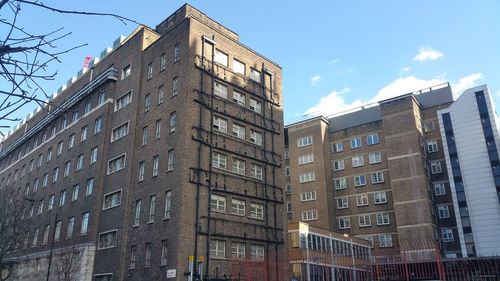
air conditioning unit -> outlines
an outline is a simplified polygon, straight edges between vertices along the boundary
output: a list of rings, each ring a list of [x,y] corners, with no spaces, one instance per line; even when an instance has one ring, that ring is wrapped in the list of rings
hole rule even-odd
[[[124,41],[126,37],[123,35],[122,35],[116,39],[113,43],[113,49],[115,49],[121,45]]]

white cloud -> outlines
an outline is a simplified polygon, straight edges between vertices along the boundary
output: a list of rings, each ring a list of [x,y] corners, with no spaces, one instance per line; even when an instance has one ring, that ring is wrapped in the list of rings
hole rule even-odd
[[[460,96],[464,91],[470,88],[475,86],[476,81],[479,80],[483,79],[483,77],[482,73],[475,73],[470,75],[469,75],[462,78],[456,83],[452,83],[452,87],[455,98],[456,97]]]
[[[496,93],[496,96],[499,97],[500,97],[500,89],[498,89]]]
[[[340,59],[336,58],[332,60],[328,63],[332,64],[335,64],[340,62]]]
[[[419,79],[413,76],[408,76],[406,77],[401,77],[379,90],[376,96],[371,99],[370,98],[370,102],[375,102],[387,99],[419,90],[440,84],[446,82],[439,77],[433,79],[427,80]]]
[[[408,66],[401,68],[400,72],[401,74],[406,73],[410,71],[410,67]]]
[[[361,106],[366,103],[362,100],[358,99],[350,103],[346,103],[344,95],[350,92],[352,90],[349,88],[345,88],[337,92],[336,90],[331,92],[326,96],[321,98],[319,102],[314,106],[306,110],[305,115],[317,115],[321,114],[326,116]]]
[[[317,75],[313,76],[310,80],[310,85],[313,86],[315,85],[321,80],[322,76],[320,75]]]
[[[413,58],[414,61],[418,61],[422,62],[427,61],[433,61],[438,59],[443,56],[443,53],[434,49],[430,47],[421,47],[419,50],[418,54]]]

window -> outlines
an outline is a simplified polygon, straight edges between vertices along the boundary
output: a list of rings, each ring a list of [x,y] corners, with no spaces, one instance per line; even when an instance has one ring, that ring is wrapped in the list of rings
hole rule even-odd
[[[161,119],[156,121],[155,132],[155,139],[160,139],[161,135]]]
[[[172,81],[172,94],[171,92],[172,97],[177,96],[179,87],[179,81],[178,77],[174,77]]]
[[[262,134],[259,132],[252,130],[250,130],[250,141],[255,144],[261,146],[262,146]]]
[[[53,169],[52,182],[56,182],[58,179],[59,171],[59,167],[57,167]]]
[[[79,112],[78,111],[74,111],[72,117],[72,123],[74,123],[78,120],[79,116]]]
[[[260,83],[261,81],[261,74],[258,70],[251,68],[250,71],[250,79],[251,79],[255,81]]]
[[[220,64],[226,67],[228,66],[228,55],[216,49],[215,51],[214,58],[215,62]]]
[[[337,209],[344,209],[349,207],[349,201],[347,197],[340,197],[342,198],[337,198]]]
[[[256,99],[250,98],[249,107],[251,110],[257,113],[262,113],[262,103]]]
[[[34,168],[34,159],[31,159],[29,166],[29,172],[32,172]]]
[[[246,171],[245,170],[245,161],[240,159],[234,158],[232,164],[232,171],[238,174],[245,175]]]
[[[369,156],[369,164],[372,164],[381,163],[381,152],[373,152],[375,153],[370,153]]]
[[[45,173],[43,177],[43,183],[42,187],[47,187],[48,185],[48,173]]]
[[[149,93],[145,95],[144,104],[144,112],[147,112],[151,110],[151,96]]]
[[[67,161],[64,166],[64,177],[65,177],[69,176],[71,168],[71,161]]]
[[[312,172],[307,172],[299,175],[299,182],[302,183],[310,182],[315,181],[315,173],[314,171]]]
[[[387,198],[385,190],[384,192],[377,192],[373,193],[373,197],[375,205],[376,204],[382,204],[387,203]]]
[[[118,231],[116,230],[111,231],[102,233],[99,234],[98,249],[99,250],[111,248],[116,246],[117,236]]]
[[[337,160],[339,161],[334,161],[334,171],[340,171],[345,169],[344,160]]]
[[[306,221],[317,220],[318,218],[317,210],[305,210],[307,211],[303,211],[301,214],[302,221]]]
[[[352,158],[352,167],[359,167],[364,165],[364,157],[361,155],[353,157]]]
[[[251,203],[250,206],[250,216],[251,218],[263,220],[264,218],[264,206],[261,204],[255,203]]]
[[[353,149],[358,148],[362,146],[361,139],[360,137],[356,137],[358,138],[351,139],[350,142],[351,149]]]
[[[378,144],[379,142],[379,138],[378,134],[372,134],[367,136],[367,145],[371,145]]]
[[[234,123],[233,122],[233,126],[232,131],[234,136],[241,139],[245,139],[245,127],[241,125]]]
[[[59,207],[64,206],[66,198],[66,190],[64,190],[60,192],[60,196]]]
[[[54,195],[50,195],[49,198],[47,210],[52,210],[54,206],[55,197]]]
[[[437,152],[438,150],[438,145],[436,140],[432,140],[434,141],[428,141],[427,144],[427,151],[430,153]]]
[[[226,197],[213,194],[212,193],[211,200],[211,209],[212,211],[221,212],[226,212]]]
[[[152,174],[153,177],[158,176],[159,164],[159,155],[157,155],[153,157],[153,161]]]
[[[30,207],[29,218],[33,217],[35,210],[35,205],[33,202]]]
[[[81,130],[81,142],[85,141],[87,138],[88,126],[84,126]]]
[[[338,153],[343,151],[343,143],[341,142],[333,144],[332,145],[332,150],[334,153]]]
[[[141,208],[142,202],[141,200],[136,200],[135,204],[134,219],[134,224],[132,225],[136,226],[139,225],[140,221]]]
[[[73,236],[74,229],[75,219],[74,217],[70,217],[68,221],[67,233],[66,237],[67,235],[68,238]]]
[[[440,218],[449,218],[450,216],[449,210],[448,206],[438,206],[439,219]]]
[[[116,98],[115,106],[114,110],[115,112],[125,107],[132,102],[132,90],[130,90],[127,92],[117,99]]]
[[[112,130],[111,138],[111,142],[113,142],[125,136],[129,133],[129,123],[127,120],[127,122],[117,127]]]
[[[433,174],[437,174],[442,173],[442,171],[441,162],[439,161],[434,161],[430,163],[431,167],[431,173]]]
[[[334,181],[335,185],[335,189],[337,190],[346,189],[347,187],[347,182],[345,178],[341,178],[339,179],[335,179]]]
[[[263,178],[263,167],[261,165],[255,164],[251,164],[250,176],[257,179],[262,180]]]
[[[217,82],[215,82],[214,93],[216,96],[223,97],[221,98],[227,99],[228,91],[228,87],[222,84]]]
[[[137,250],[137,246],[136,245],[132,245],[131,247],[130,262],[129,269],[135,269],[136,258],[137,252],[136,254]]]
[[[169,121],[170,132],[172,133],[173,132],[176,130],[176,112],[172,112],[174,113],[171,113]]]
[[[61,229],[62,225],[62,221],[58,221],[56,224],[55,228],[54,237],[54,241],[56,242],[60,240]]]
[[[179,61],[180,57],[180,45],[178,42],[174,47],[174,63]]]
[[[161,243],[162,244],[161,251],[161,256],[160,265],[163,266],[167,265],[167,257],[168,249],[167,240],[162,240]]]
[[[47,157],[46,162],[49,162],[51,160],[52,156],[52,148],[49,148],[47,152]],[[25,173],[20,174],[23,176],[24,174]]]
[[[90,164],[93,164],[97,162],[98,152],[98,147],[95,147],[91,149],[90,156]]]
[[[371,222],[370,215],[359,215],[358,218],[359,223],[359,227],[367,227],[371,226]]]
[[[108,165],[107,174],[111,174],[121,170],[125,168],[126,155],[124,154],[108,161]]]
[[[442,229],[442,238],[443,242],[452,242],[454,241],[453,230],[451,229]]]
[[[86,189],[86,196],[91,195],[93,192],[94,182],[94,178],[89,178],[88,180],[87,178]]]
[[[339,218],[338,219],[339,229],[347,229],[351,228],[350,218],[348,217],[341,217]]]
[[[88,100],[85,102],[84,109],[84,115],[89,113],[90,112],[92,107],[91,102],[92,101]]]
[[[314,156],[313,154],[309,154],[307,155],[299,156],[298,160],[298,164],[300,165],[307,164],[314,162]]]
[[[131,71],[131,67],[130,64],[126,66],[122,69],[121,77],[121,81],[122,80],[126,78],[130,75]]]
[[[38,178],[35,178],[33,186],[33,192],[34,192],[38,191],[39,182]],[[28,194],[29,190],[29,188],[27,191]]]
[[[386,234],[382,235],[379,235],[379,246],[380,248],[391,247],[393,246],[392,238],[391,234]]]
[[[245,243],[237,242],[233,242],[232,245],[231,250],[231,254],[233,258],[245,259]]]
[[[292,192],[292,186],[289,184],[285,186],[285,193],[287,194],[291,194]]]
[[[245,75],[245,64],[242,62],[236,59],[233,59],[233,71],[239,74],[244,75]]]
[[[358,186],[362,186],[366,185],[366,179],[365,175],[359,175],[354,177],[354,183],[356,187]]]
[[[227,170],[227,156],[223,154],[216,152],[213,153],[212,162],[212,166],[215,168]]]
[[[368,198],[368,194],[358,194],[360,195],[356,195],[356,198],[357,206],[367,206],[369,203]]]
[[[49,236],[50,229],[50,225],[45,225],[44,230],[42,244],[43,245],[47,244]]]
[[[145,166],[145,161],[141,161],[139,164],[138,179],[139,183],[140,182],[144,180]]]
[[[293,209],[292,208],[292,204],[288,202],[287,202],[286,206],[287,210],[287,213],[292,213]]]
[[[307,201],[311,201],[316,200],[316,191],[308,191],[306,192],[302,192],[301,195],[301,201],[303,202]]]
[[[377,213],[376,216],[377,221],[377,225],[389,225],[390,223],[389,214],[386,212],[382,212],[384,213]]]
[[[434,185],[435,195],[438,196],[446,195],[446,191],[444,183],[437,183],[435,184]]]
[[[313,143],[313,137],[311,136],[305,136],[307,137],[302,137],[297,140],[297,145],[298,147],[302,147],[310,145],[314,144]]]
[[[156,197],[157,196],[154,195],[150,196],[150,203],[149,208],[148,223],[154,222],[155,217],[156,201]]]
[[[61,155],[63,147],[63,141],[60,141],[57,145],[56,155],[58,156]],[[32,170],[31,167],[32,167],[31,164],[33,163],[30,163],[30,171]]]
[[[210,257],[213,258],[225,258],[225,241],[221,240],[212,239],[210,242]]]
[[[174,169],[174,165],[175,157],[174,150],[172,149],[168,151],[168,156],[167,167],[167,171],[173,171]]]
[[[76,170],[79,171],[83,169],[84,161],[84,156],[85,155],[81,154],[77,156],[77,159]]]
[[[162,84],[159,88],[158,93],[158,100],[157,105],[159,105],[163,103],[165,98],[164,90],[164,86]]]
[[[430,121],[426,121],[424,124],[424,128],[426,133],[427,132],[434,131],[435,128],[434,123],[432,120]]]
[[[104,210],[119,206],[121,203],[121,190],[120,190],[104,195],[103,210]]]
[[[39,228],[36,228],[34,231],[32,243],[32,247],[36,247],[38,239],[39,233]]]
[[[227,133],[227,120],[221,118],[216,116],[214,116],[213,125],[214,130],[224,133]]]
[[[286,177],[290,176],[290,167],[289,166],[285,166],[285,176],[288,176]]]
[[[372,184],[383,183],[384,181],[384,176],[383,172],[376,172],[371,174],[371,178]]]
[[[67,125],[67,115],[65,114],[62,119],[61,126],[61,130],[65,129]]]
[[[142,145],[146,145],[148,141],[148,130],[147,126],[145,127],[143,127],[142,134]]]
[[[69,137],[68,145],[68,149],[72,148],[74,146],[75,138],[75,134],[71,134]]]
[[[252,243],[251,248],[251,258],[252,260],[263,261],[265,257],[264,246],[260,245],[253,245]]]
[[[81,233],[83,235],[87,233],[88,231],[89,214],[88,212],[82,214]]]
[[[160,72],[164,71],[166,68],[166,60],[164,52],[162,55],[161,53],[160,60]]]
[[[233,90],[233,101],[234,101],[239,105],[245,107],[246,103],[246,99],[245,95],[239,92]]]
[[[231,209],[232,213],[237,215],[244,216],[245,214],[245,201],[233,198],[231,204]]]
[[[75,201],[78,199],[79,193],[79,185],[77,184],[73,186],[72,191],[72,199],[70,200]]]
[[[37,167],[41,167],[43,160],[43,154],[39,154],[38,159]]]
[[[39,201],[38,210],[37,214],[39,215],[42,214],[44,205],[44,201],[43,199]]]
[[[147,78],[148,80],[152,78],[153,74],[153,66],[151,61],[148,65]]]
[[[167,191],[166,193],[165,208],[164,219],[170,219],[171,208],[172,204],[171,206],[172,195],[171,191]]]
[[[102,117],[98,117],[95,121],[94,128],[94,134],[96,134],[102,131],[103,119]]]

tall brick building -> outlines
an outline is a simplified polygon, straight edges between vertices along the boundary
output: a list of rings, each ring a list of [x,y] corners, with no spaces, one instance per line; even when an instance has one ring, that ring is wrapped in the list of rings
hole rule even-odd
[[[120,38],[58,92],[50,101],[50,105],[36,110],[1,142],[0,171],[1,188],[17,190],[27,200],[25,206],[27,229],[24,242],[8,259],[16,264],[14,280],[39,280],[47,271],[49,251],[52,245],[55,254],[77,249],[81,262],[78,271],[78,280],[187,280],[195,280],[197,274],[206,278],[240,277],[254,280],[284,280],[286,226],[283,185],[283,107],[280,66],[239,42],[238,35],[188,5],[184,5],[155,28],[140,26],[130,36]],[[57,269],[52,268],[51,279],[55,280]]]
[[[458,99],[454,100],[450,86],[446,84],[404,95],[329,117],[314,117],[287,125],[285,130],[286,138],[286,180],[288,221],[304,221],[311,225],[369,240],[374,246],[372,255],[382,257],[398,256],[406,252],[406,259],[426,259],[440,251],[445,257],[466,257],[499,255],[500,251],[498,240],[492,237],[499,227],[500,207],[498,150],[499,140],[494,110],[488,89],[484,86],[465,91]]]

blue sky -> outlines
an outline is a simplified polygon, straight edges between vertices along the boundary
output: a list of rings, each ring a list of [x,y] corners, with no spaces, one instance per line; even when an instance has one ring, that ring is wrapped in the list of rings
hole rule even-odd
[[[497,106],[500,106],[500,1],[494,0],[470,1],[451,0],[389,1],[264,1],[258,0],[250,1],[191,1],[190,4],[240,35],[240,41],[280,64],[283,69],[283,91],[285,106],[285,122],[293,121],[305,114],[330,114],[367,103],[448,81],[452,83],[456,96],[464,89],[475,85],[488,84]],[[136,26],[132,24],[125,25],[112,18],[64,15],[28,8],[22,11],[20,21],[31,32],[42,32],[61,27],[73,34],[58,46],[63,48],[85,43],[89,45],[62,57],[62,63],[52,65],[59,73],[55,80],[43,84],[48,93],[54,92],[80,69],[85,56],[97,56],[120,35],[128,35]],[[43,3],[66,9],[116,13],[153,27],[181,6],[185,2],[152,0],[140,2],[127,0],[117,1],[62,1],[48,0]],[[23,117],[33,110],[34,106],[25,109],[18,114]]]

